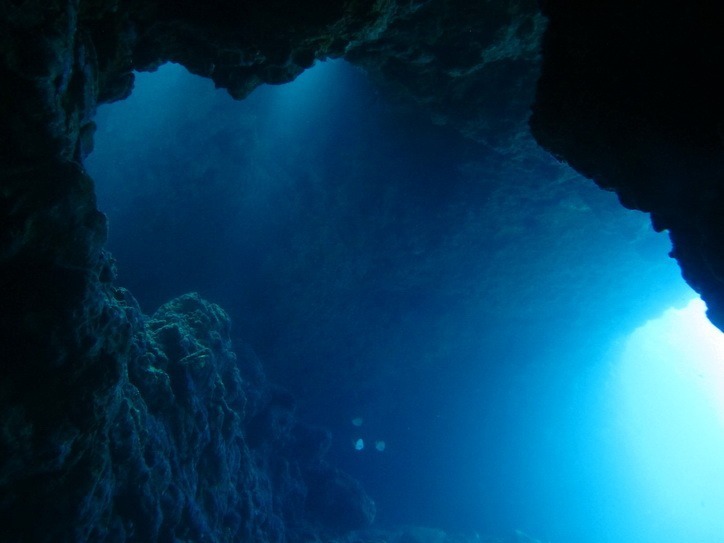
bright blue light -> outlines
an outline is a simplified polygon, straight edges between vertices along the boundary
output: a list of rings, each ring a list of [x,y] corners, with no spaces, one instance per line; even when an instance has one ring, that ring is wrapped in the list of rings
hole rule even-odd
[[[640,527],[644,532],[660,534],[660,541],[724,542],[724,397],[724,335],[706,320],[704,303],[697,299],[681,310],[669,310],[661,317],[634,331],[627,340],[623,354],[612,375],[611,388],[615,409],[615,425],[621,453],[621,467],[631,484],[633,502],[637,504]]]
[[[276,86],[266,87],[265,91],[270,97],[270,109],[265,116],[265,124],[275,132],[275,138],[280,135],[299,136],[299,132],[312,131],[318,128],[319,124],[326,121],[325,112],[338,101],[345,99],[339,89],[341,80],[349,69],[348,65],[339,59],[316,63],[313,67],[300,74],[292,83]]]

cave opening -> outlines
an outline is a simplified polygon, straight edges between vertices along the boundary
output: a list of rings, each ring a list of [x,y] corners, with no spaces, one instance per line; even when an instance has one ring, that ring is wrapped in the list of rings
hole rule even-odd
[[[617,342],[670,306],[682,307],[692,294],[667,256],[669,241],[653,233],[645,216],[624,211],[611,193],[603,192],[539,150],[525,131],[520,133],[522,153],[512,158],[467,140],[450,128],[436,125],[414,108],[389,101],[361,71],[345,62],[326,62],[316,66],[288,85],[260,88],[240,103],[176,65],[165,65],[154,74],[140,74],[131,98],[99,110],[95,150],[85,163],[97,185],[100,209],[109,215],[109,249],[118,260],[120,285],[129,287],[148,313],[173,296],[194,290],[224,307],[232,316],[235,337],[257,351],[271,379],[288,388],[298,398],[300,417],[330,428],[335,438],[328,455],[365,485],[378,504],[379,523],[428,525],[454,532],[506,535],[519,529],[539,539],[559,542],[635,540],[644,542],[681,541],[652,528],[645,492],[632,486],[642,471],[620,461],[614,415],[629,421],[653,391],[643,388],[654,367],[630,369],[630,353],[611,365]],[[642,439],[631,446],[660,447],[654,436],[631,432]],[[621,401],[612,402],[611,380],[621,378]],[[645,450],[639,461],[662,459]],[[647,491],[681,494],[682,487]]]
[[[681,309],[672,308],[633,331],[625,340],[609,377],[610,389],[609,401],[617,443],[615,454],[619,468],[631,482],[629,500],[647,504],[645,515],[660,540],[683,540],[716,541],[724,531],[723,519],[713,511],[721,511],[724,503],[724,408],[724,335],[706,319],[704,302],[697,297]]]

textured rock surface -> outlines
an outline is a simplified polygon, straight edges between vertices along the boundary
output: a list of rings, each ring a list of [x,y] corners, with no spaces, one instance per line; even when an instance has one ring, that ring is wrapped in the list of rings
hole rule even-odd
[[[88,347],[85,353],[73,353],[72,360],[53,359],[56,367],[7,376],[2,380],[2,470],[0,474],[2,541],[296,541],[304,534],[332,535],[369,525],[374,517],[374,504],[357,482],[322,461],[330,438],[326,432],[297,424],[294,415],[294,402],[290,395],[267,384],[253,353],[245,351],[238,360],[231,348],[229,319],[221,309],[191,293],[163,305],[150,319],[143,316],[128,291],[108,287],[98,294],[106,303],[95,320],[100,327],[79,340]]]
[[[522,155],[531,150],[521,135],[527,132],[527,121],[537,79],[540,60],[540,40],[546,23],[534,0],[517,0],[510,2],[471,2],[467,0],[424,1],[415,9],[392,20],[382,32],[363,42],[353,44],[344,55],[346,59],[365,68],[379,86],[402,103],[413,103],[421,110],[427,112],[435,123],[451,125],[466,136],[506,155]]]
[[[112,287],[113,263],[102,251],[106,221],[96,209],[92,183],[79,164],[91,149],[96,104],[126,97],[132,87],[132,69],[150,69],[167,60],[180,62],[241,97],[263,82],[278,83],[290,80],[317,57],[342,54],[347,44],[378,34],[397,15],[415,6],[367,2],[216,3],[110,2],[0,3],[0,115],[0,184],[0,241],[3,372],[0,394],[3,428],[0,455],[2,531],[6,541],[284,540],[294,538],[295,527],[306,523],[314,534],[354,528],[371,521],[375,507],[353,480],[318,462],[326,435],[294,429],[290,400],[281,392],[268,391],[252,402],[238,377],[229,348],[227,322],[220,311],[191,297],[168,305],[146,323],[128,294]],[[290,461],[286,453],[300,454],[290,443],[303,438],[308,466]],[[303,508],[306,491],[317,497],[313,509]]]

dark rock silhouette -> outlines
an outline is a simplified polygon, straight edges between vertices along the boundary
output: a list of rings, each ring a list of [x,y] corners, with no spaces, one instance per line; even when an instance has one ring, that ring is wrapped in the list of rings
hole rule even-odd
[[[163,305],[150,319],[141,314],[127,290],[108,288],[108,307],[100,318],[106,325],[84,370],[66,368],[37,379],[28,374],[24,389],[4,390],[3,420],[3,540],[8,541],[165,541],[181,540],[234,541],[242,540],[295,541],[305,532],[335,534],[369,525],[374,518],[374,504],[355,481],[324,462],[328,434],[299,424],[294,417],[294,404],[289,394],[266,384],[253,367],[258,363],[249,351],[237,359],[229,338],[230,322],[223,310],[191,293]],[[256,380],[242,378],[244,372],[256,376]],[[327,500],[307,499],[317,495],[328,496]]]
[[[542,3],[550,22],[543,44],[543,67],[532,118],[532,130],[541,145],[604,188],[616,191],[623,206],[649,212],[655,229],[668,230],[674,246],[672,254],[679,262],[685,279],[707,302],[709,319],[720,328],[724,328],[722,209],[722,176],[724,172],[724,144],[722,138],[722,82],[718,75],[724,66],[720,31],[724,16],[715,4],[706,2],[685,8],[648,1],[635,3],[615,2],[599,6],[574,6],[553,0]]]

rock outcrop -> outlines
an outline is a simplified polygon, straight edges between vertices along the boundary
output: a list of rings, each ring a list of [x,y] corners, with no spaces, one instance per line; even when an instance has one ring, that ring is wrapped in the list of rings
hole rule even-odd
[[[253,352],[243,348],[237,358],[229,340],[230,322],[223,310],[191,293],[163,305],[150,319],[141,314],[132,296],[124,289],[107,287],[100,294],[106,302],[95,321],[99,327],[78,339],[88,350],[54,357],[43,371],[27,359],[23,379],[5,377],[1,396],[2,466],[0,473],[2,535],[4,541],[295,541],[309,534],[332,536],[368,526],[374,518],[375,505],[356,482],[323,460],[331,436],[325,431],[302,425],[295,420],[293,397],[267,383]]]
[[[531,150],[526,144],[527,122],[539,72],[541,39],[546,23],[534,0],[517,0],[510,2],[471,2],[467,0],[423,1],[417,8],[392,19],[383,31],[362,42],[353,43],[346,51],[345,59],[366,69],[377,85],[402,104],[414,104],[417,109],[428,114],[433,122],[452,126],[466,137],[485,145],[507,159],[520,158]]]
[[[724,214],[724,156],[722,86],[720,75],[724,69],[724,53],[720,29],[724,20],[720,6],[707,2],[686,6],[653,2],[608,2],[595,6],[550,0],[542,3],[549,22],[543,45],[543,66],[532,121],[533,132],[541,145],[607,190],[615,190],[624,206],[650,213],[655,229],[669,230],[673,245],[673,256],[678,260],[686,280],[707,301],[709,319],[724,330]]]

